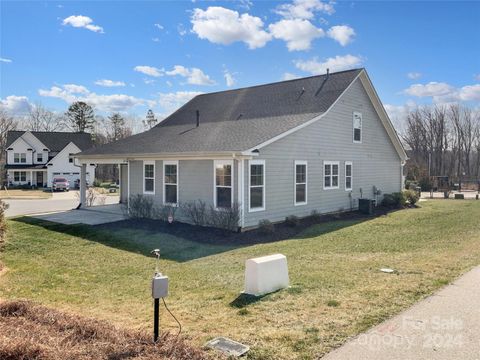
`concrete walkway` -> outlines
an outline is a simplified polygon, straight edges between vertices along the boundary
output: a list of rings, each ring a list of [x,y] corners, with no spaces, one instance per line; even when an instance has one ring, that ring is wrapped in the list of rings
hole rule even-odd
[[[79,224],[96,225],[113,222],[124,220],[126,217],[123,212],[120,204],[112,204],[110,205],[106,205],[90,207],[77,210],[62,211],[53,213],[39,214],[30,216],[35,218],[58,223],[70,225],[73,224]]]
[[[354,359],[383,360],[387,359],[392,360],[423,360],[427,359],[436,360],[458,359],[467,360],[480,360],[480,266],[475,268],[432,296],[418,303],[401,314],[356,337],[341,347],[326,355],[323,359],[328,360],[347,360]]]

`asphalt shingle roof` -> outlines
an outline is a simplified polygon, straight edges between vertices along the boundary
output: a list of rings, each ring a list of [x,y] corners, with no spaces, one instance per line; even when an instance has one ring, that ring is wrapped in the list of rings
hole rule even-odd
[[[92,147],[93,145],[91,134],[87,133],[69,132],[51,132],[31,131],[31,133],[41,141],[50,151],[55,152],[59,152],[67,145],[72,141],[81,151],[86,150]],[[7,134],[7,148],[16,140],[26,132],[24,131],[9,131]]]
[[[315,76],[233,90],[198,95],[150,130],[121,140],[82,152],[81,155],[112,155],[196,152],[243,151],[252,148],[325,112],[340,96],[363,69],[355,69],[330,74],[328,78],[324,75]],[[200,126],[196,127],[196,110],[199,110]]]

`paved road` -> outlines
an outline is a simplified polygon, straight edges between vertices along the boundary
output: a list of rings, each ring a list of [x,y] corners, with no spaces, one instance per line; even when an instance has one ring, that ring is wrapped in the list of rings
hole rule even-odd
[[[77,206],[79,202],[74,194],[79,191],[69,191],[71,192],[57,193],[53,194],[52,198],[46,199],[9,199],[4,201],[9,204],[9,208],[6,212],[6,216],[10,217],[22,215],[33,214],[71,210]],[[105,204],[109,204],[118,203],[120,197],[116,196],[107,196]]]
[[[353,339],[338,349],[325,356],[322,360],[348,360],[352,359],[386,360],[418,360],[422,359],[437,360],[457,359],[468,360],[480,360],[480,265],[466,274],[453,283],[432,296],[420,302],[401,314],[385,322],[365,333]]]

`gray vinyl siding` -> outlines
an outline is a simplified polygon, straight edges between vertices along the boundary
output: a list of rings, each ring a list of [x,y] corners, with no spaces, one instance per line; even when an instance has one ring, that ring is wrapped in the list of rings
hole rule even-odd
[[[208,206],[213,205],[214,197],[214,160],[178,160],[178,201],[182,203],[199,200],[204,201]],[[155,160],[155,194],[143,194],[143,161],[139,160],[130,161],[130,180],[131,184],[130,191],[131,196],[138,194],[153,197],[156,204],[163,205],[163,160]],[[234,187],[232,190],[235,202],[238,198],[237,177],[234,182]],[[178,221],[188,221],[182,216],[181,209],[178,209],[175,215]],[[237,176],[237,169],[234,168],[235,176]]]
[[[266,211],[248,212],[249,191],[248,186],[249,162],[245,159],[245,227],[257,226],[260,220],[267,219],[273,222],[284,220],[287,215],[308,216],[314,209],[321,213],[349,210],[351,206],[358,207],[358,200],[362,188],[364,198],[373,198],[374,185],[384,193],[401,191],[401,160],[371,103],[369,98],[360,81],[356,81],[324,118],[261,149],[258,158],[265,160],[266,190]],[[308,164],[307,186],[308,200],[306,205],[294,206],[294,160],[306,160]],[[339,189],[323,190],[323,161],[339,161]],[[353,143],[353,130],[352,119],[354,111],[361,112],[363,117],[362,132],[362,143]],[[345,188],[345,161],[353,161],[353,177],[352,204]]]

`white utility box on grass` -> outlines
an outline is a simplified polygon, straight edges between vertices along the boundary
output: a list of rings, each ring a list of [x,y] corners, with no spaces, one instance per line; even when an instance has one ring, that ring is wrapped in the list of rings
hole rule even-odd
[[[245,273],[245,293],[258,296],[273,292],[285,288],[289,286],[289,281],[287,261],[286,256],[279,254],[275,254],[273,255],[265,256],[246,260]]]

